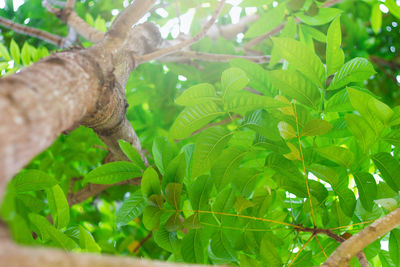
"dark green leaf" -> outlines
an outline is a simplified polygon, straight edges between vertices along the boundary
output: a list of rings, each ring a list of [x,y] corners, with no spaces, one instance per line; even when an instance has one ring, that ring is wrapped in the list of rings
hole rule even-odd
[[[142,176],[142,173],[138,167],[134,164],[127,162],[119,161],[121,162],[113,162],[105,164],[97,168],[92,171],[84,178],[83,182],[87,183],[100,184],[114,184],[123,181]]]

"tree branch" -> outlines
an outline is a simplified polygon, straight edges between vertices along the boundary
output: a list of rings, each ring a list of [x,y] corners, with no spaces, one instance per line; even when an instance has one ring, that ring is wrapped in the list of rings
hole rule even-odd
[[[340,267],[348,266],[348,264],[352,257],[356,255],[357,253],[376,240],[399,225],[400,223],[400,208],[399,208],[384,217],[376,221],[369,226],[365,228],[361,231],[344,242],[334,251],[328,259],[322,266],[327,267],[335,266]]]
[[[228,62],[233,59],[245,59],[253,62],[259,64],[267,63],[270,59],[270,56],[246,56],[238,55],[220,54],[216,54],[208,53],[193,51],[182,51],[173,54],[167,57],[160,59],[161,62],[178,62],[185,61],[189,59],[192,60],[196,60],[212,62]]]
[[[204,37],[213,24],[214,24],[218,17],[221,12],[226,0],[221,0],[218,5],[211,18],[204,26],[200,32],[192,38],[182,42],[174,46],[173,46],[158,50],[152,53],[144,55],[145,56],[139,56],[137,59],[139,63],[139,64],[153,60],[173,53],[182,49],[195,43]]]
[[[1,25],[14,31],[19,33],[37,38],[52,44],[58,47],[66,47],[65,45],[66,41],[63,37],[49,33],[45,31],[38,29],[19,24],[5,18],[1,17],[0,18],[0,23]]]
[[[146,237],[140,242],[134,250],[134,251],[132,252],[137,253],[142,246],[153,236],[153,232],[151,230]]]

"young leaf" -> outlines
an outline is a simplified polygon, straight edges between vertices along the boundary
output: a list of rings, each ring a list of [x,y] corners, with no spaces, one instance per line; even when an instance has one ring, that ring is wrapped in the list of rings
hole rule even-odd
[[[203,132],[196,141],[195,150],[194,148],[193,156],[192,177],[194,178],[202,174],[210,168],[228,142],[232,135],[231,132],[220,127],[213,127]]]
[[[152,167],[148,167],[150,168],[147,168],[143,175],[141,183],[141,189],[144,197],[147,198],[154,194],[161,194],[161,187],[159,178],[157,173]]]
[[[278,123],[278,127],[281,137],[286,140],[291,139],[297,137],[296,131],[294,129],[291,125],[284,121],[282,121]]]
[[[88,173],[86,177],[84,178],[83,182],[87,183],[100,184],[114,184],[123,181],[142,176],[140,169],[135,165],[129,162],[120,161],[118,162],[113,162],[105,164],[95,169]]]
[[[121,139],[118,142],[121,149],[124,153],[129,159],[134,164],[139,168],[142,170],[143,170],[146,168],[144,164],[143,160],[137,150],[129,143]]]
[[[188,137],[195,131],[207,124],[219,116],[224,114],[225,112],[221,111],[216,103],[212,101],[200,104],[194,106],[186,107],[178,116],[174,122],[170,129],[170,134],[171,138],[178,139],[184,139]]]
[[[141,190],[136,190],[133,194],[123,201],[122,205],[118,210],[116,214],[116,223],[118,227],[119,227],[123,226],[127,224],[131,221],[135,219],[142,214],[147,204],[146,200],[143,198]]]
[[[314,119],[310,121],[303,127],[301,135],[304,136],[311,136],[322,135],[330,131],[333,127],[330,123],[324,120],[318,119]]]
[[[221,84],[223,92],[223,98],[233,92],[241,90],[248,84],[249,80],[246,75],[246,73],[242,70],[238,68],[229,68],[222,73],[221,80]]]
[[[13,59],[17,65],[20,64],[20,60],[21,56],[20,49],[18,45],[13,38],[10,43],[10,52]]]
[[[67,200],[63,191],[59,185],[56,185],[51,188],[46,190],[47,194],[47,198],[51,213],[57,229],[61,229],[67,226],[70,220],[70,214],[69,205]]]
[[[293,98],[302,103],[312,108],[317,109],[321,99],[321,95],[317,86],[298,72],[294,70],[275,70],[268,73],[271,80],[272,85],[290,98]]]
[[[182,188],[182,184],[180,183],[168,183],[165,189],[165,197],[168,202],[176,209],[178,210],[179,208],[180,199]]]
[[[178,249],[179,245],[179,241],[177,237],[177,233],[175,232],[170,232],[165,229],[165,225],[161,225],[159,229],[157,229],[159,230],[154,232],[154,240],[157,244],[159,246],[167,251],[172,252],[176,251]]]
[[[217,97],[216,92],[213,85],[206,83],[202,83],[191,87],[184,91],[175,101],[176,104],[184,106],[191,106],[211,101],[218,101],[219,98]]]
[[[44,190],[58,184],[58,181],[53,178],[53,177],[42,171],[36,170],[27,170],[20,173],[14,177],[11,183],[17,193],[22,193],[32,191]]]
[[[313,82],[320,87],[324,87],[323,86],[325,79],[325,69],[319,57],[305,44],[293,39],[289,38],[273,38],[274,46],[278,48],[283,58],[288,61],[290,65],[291,65]]]
[[[334,74],[344,63],[344,59],[345,59],[343,50],[340,48],[342,39],[341,38],[340,15],[333,20],[328,29],[327,38],[326,58],[327,72],[327,76]]]
[[[376,73],[371,63],[367,59],[358,57],[351,60],[345,63],[339,70],[334,77],[329,86],[327,90],[335,90],[345,86],[350,83],[355,82],[363,82],[374,74]]]

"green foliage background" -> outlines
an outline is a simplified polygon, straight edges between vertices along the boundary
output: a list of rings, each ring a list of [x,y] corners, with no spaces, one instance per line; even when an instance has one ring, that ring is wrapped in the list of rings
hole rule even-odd
[[[228,264],[246,266],[312,266],[321,264],[339,243],[324,235],[308,242],[311,234],[295,230],[301,227],[331,229],[339,235],[356,233],[369,222],[383,216],[398,206],[400,185],[399,146],[400,142],[399,83],[395,78],[400,76],[399,43],[400,7],[393,1],[385,1],[389,12],[383,14],[380,9],[381,2],[344,0],[333,8],[319,8],[323,1],[292,1],[244,0],[238,5],[243,8],[255,7],[261,19],[251,25],[243,37],[232,41],[204,39],[193,46],[193,50],[212,53],[240,54],[237,49],[251,39],[267,32],[282,22],[287,22],[281,33],[255,47],[256,51],[272,57],[269,64],[258,65],[243,59],[235,59],[227,63],[192,62],[187,64],[153,62],[141,65],[131,75],[125,92],[130,106],[127,115],[139,136],[151,166],[146,168],[133,148],[121,140],[120,145],[131,161],[101,164],[106,155],[105,146],[90,129],[82,127],[67,135],[61,135],[50,148],[35,158],[10,184],[2,205],[1,217],[8,222],[15,240],[24,244],[53,246],[68,250],[129,255],[181,262]],[[2,28],[0,50],[2,75],[9,75],[58,49],[45,43]],[[0,11],[1,16],[60,35],[67,35],[67,27],[42,8],[40,0],[27,1],[15,11],[11,0]],[[371,266],[400,266],[400,232],[397,228],[363,250]],[[111,10],[123,8],[123,1],[100,1],[78,1],[76,9],[79,15],[99,30],[105,31],[112,20]],[[127,185],[111,187],[99,196],[69,207],[66,196],[89,184],[115,184],[133,177],[142,177],[141,186]],[[181,14],[201,4],[196,10],[191,29],[192,34],[200,29],[200,20],[212,13],[217,1],[178,1]],[[164,18],[155,11],[148,19],[162,26],[177,15],[174,1],[164,1],[168,16]],[[218,24],[231,24],[229,13],[232,6],[228,4]],[[351,266],[360,266],[354,258]],[[85,48],[91,44],[81,40]],[[296,25],[295,18],[302,22]],[[146,243],[138,244],[149,237]]]

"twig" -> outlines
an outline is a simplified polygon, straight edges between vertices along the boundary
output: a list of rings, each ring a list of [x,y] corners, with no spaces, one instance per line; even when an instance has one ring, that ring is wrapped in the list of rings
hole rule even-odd
[[[142,246],[152,237],[153,233],[151,230],[147,235],[138,245],[134,250],[133,253],[137,253]]]
[[[208,53],[193,51],[183,51],[172,54],[168,57],[166,57],[159,61],[166,62],[173,62],[185,60],[189,59],[196,60],[212,62],[227,62],[230,60],[239,58],[248,60],[258,64],[268,63],[270,59],[270,56],[246,56],[238,55],[220,54],[216,54]]]
[[[352,257],[356,255],[360,251],[383,235],[390,231],[396,227],[400,224],[400,207],[384,217],[376,221],[370,225],[341,244],[332,254],[328,259],[322,266],[326,267],[335,266],[341,267],[342,266],[347,266]]]
[[[328,257],[326,253],[319,240],[317,236],[315,234],[315,239],[317,243],[325,257],[327,260]]]
[[[221,12],[226,0],[221,0],[218,5],[211,18],[204,26],[200,32],[192,38],[182,42],[174,46],[169,47],[141,56],[137,58],[138,62],[141,63],[147,62],[173,53],[182,49],[195,43],[201,39],[205,36],[207,32],[215,22]]]
[[[0,17],[0,24],[14,31],[19,33],[37,38],[52,44],[58,47],[64,47],[65,40],[63,37],[49,33],[45,31],[38,29],[19,24],[7,19]]]

